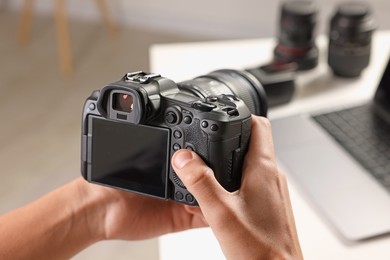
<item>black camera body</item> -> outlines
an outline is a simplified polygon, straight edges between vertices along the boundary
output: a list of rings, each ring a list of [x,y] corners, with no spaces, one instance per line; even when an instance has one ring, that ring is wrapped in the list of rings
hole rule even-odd
[[[128,73],[120,80],[93,92],[84,105],[82,121],[82,175],[87,181],[164,199],[170,199],[189,205],[197,205],[195,198],[191,195],[171,167],[170,161],[175,151],[184,148],[194,151],[213,169],[216,179],[227,191],[235,191],[240,187],[242,164],[249,145],[251,126],[251,112],[247,105],[230,90],[221,78],[230,81],[247,79],[254,80],[251,76],[246,75],[239,79],[236,71],[217,71],[215,75],[211,74],[178,84],[157,74],[147,74],[143,72]],[[266,115],[266,107],[264,97],[250,97],[262,103],[263,109],[258,114]],[[253,94],[262,95],[261,85],[254,88]],[[201,86],[207,84],[207,89]]]

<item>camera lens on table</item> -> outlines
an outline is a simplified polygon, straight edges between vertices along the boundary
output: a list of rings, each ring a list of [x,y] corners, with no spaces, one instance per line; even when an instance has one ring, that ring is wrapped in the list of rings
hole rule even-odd
[[[296,62],[298,66],[298,70],[306,70],[314,68],[318,63],[318,49],[315,43],[314,31],[316,23],[317,9],[313,3],[308,1],[292,1],[283,3],[281,7],[280,28],[278,39],[278,43],[274,51],[275,60],[279,62],[284,62],[288,63],[292,62]]]
[[[363,69],[368,66],[370,58],[372,33],[377,26],[372,16],[370,8],[367,4],[360,2],[347,2],[339,5],[335,13],[330,22],[329,39],[328,62],[329,65],[335,74],[342,77],[355,77],[360,75]]]

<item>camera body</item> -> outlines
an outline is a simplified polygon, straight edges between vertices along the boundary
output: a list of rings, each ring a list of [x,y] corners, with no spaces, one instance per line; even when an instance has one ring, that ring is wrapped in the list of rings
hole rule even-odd
[[[143,72],[127,73],[122,79],[93,92],[84,105],[82,120],[82,150],[81,167],[82,175],[87,181],[164,199],[170,199],[189,205],[197,205],[195,198],[191,195],[173,170],[170,161],[176,151],[183,148],[195,151],[213,170],[217,180],[227,191],[235,191],[240,187],[242,164],[249,145],[251,126],[251,111],[243,101],[231,92],[223,90],[228,88],[222,82],[212,77],[203,77],[186,82],[178,83],[157,74],[148,74]],[[227,93],[215,94],[219,91],[212,90],[212,94],[195,95],[199,85],[207,84],[210,89],[221,89]]]

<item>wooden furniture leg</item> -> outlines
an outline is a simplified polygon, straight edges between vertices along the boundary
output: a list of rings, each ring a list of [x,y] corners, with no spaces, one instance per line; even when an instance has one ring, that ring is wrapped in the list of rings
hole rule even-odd
[[[107,30],[112,37],[116,37],[118,34],[118,28],[114,22],[113,21],[109,11],[108,8],[107,4],[105,0],[95,0],[95,2],[98,8],[103,21]]]
[[[58,50],[59,60],[61,72],[68,76],[72,75],[72,57],[70,41],[68,22],[66,8],[66,3],[65,5],[66,0],[56,0],[56,13],[55,18],[56,16],[57,38]]]
[[[72,63],[72,56],[68,20],[66,8],[66,0],[56,0],[55,15],[57,34],[58,53],[60,70],[64,75],[70,76],[73,70]],[[18,40],[21,45],[25,45],[28,43],[30,36],[33,12],[34,0],[24,0],[24,3],[20,23],[18,35]],[[105,0],[94,0],[98,8],[103,21],[108,32],[111,37],[116,37],[118,34],[118,29],[116,25],[113,21],[109,11]]]
[[[30,38],[32,20],[33,10],[34,0],[24,0],[23,8],[19,26],[18,37],[18,41],[20,45],[26,45],[28,42]]]

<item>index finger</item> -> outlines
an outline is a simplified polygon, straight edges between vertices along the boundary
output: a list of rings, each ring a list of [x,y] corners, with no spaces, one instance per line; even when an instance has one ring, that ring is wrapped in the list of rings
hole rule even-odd
[[[272,135],[272,129],[270,121],[266,118],[252,115],[251,135],[249,147],[246,158],[246,160],[251,160],[257,161],[260,159],[271,160],[275,160],[275,156],[273,140]]]

